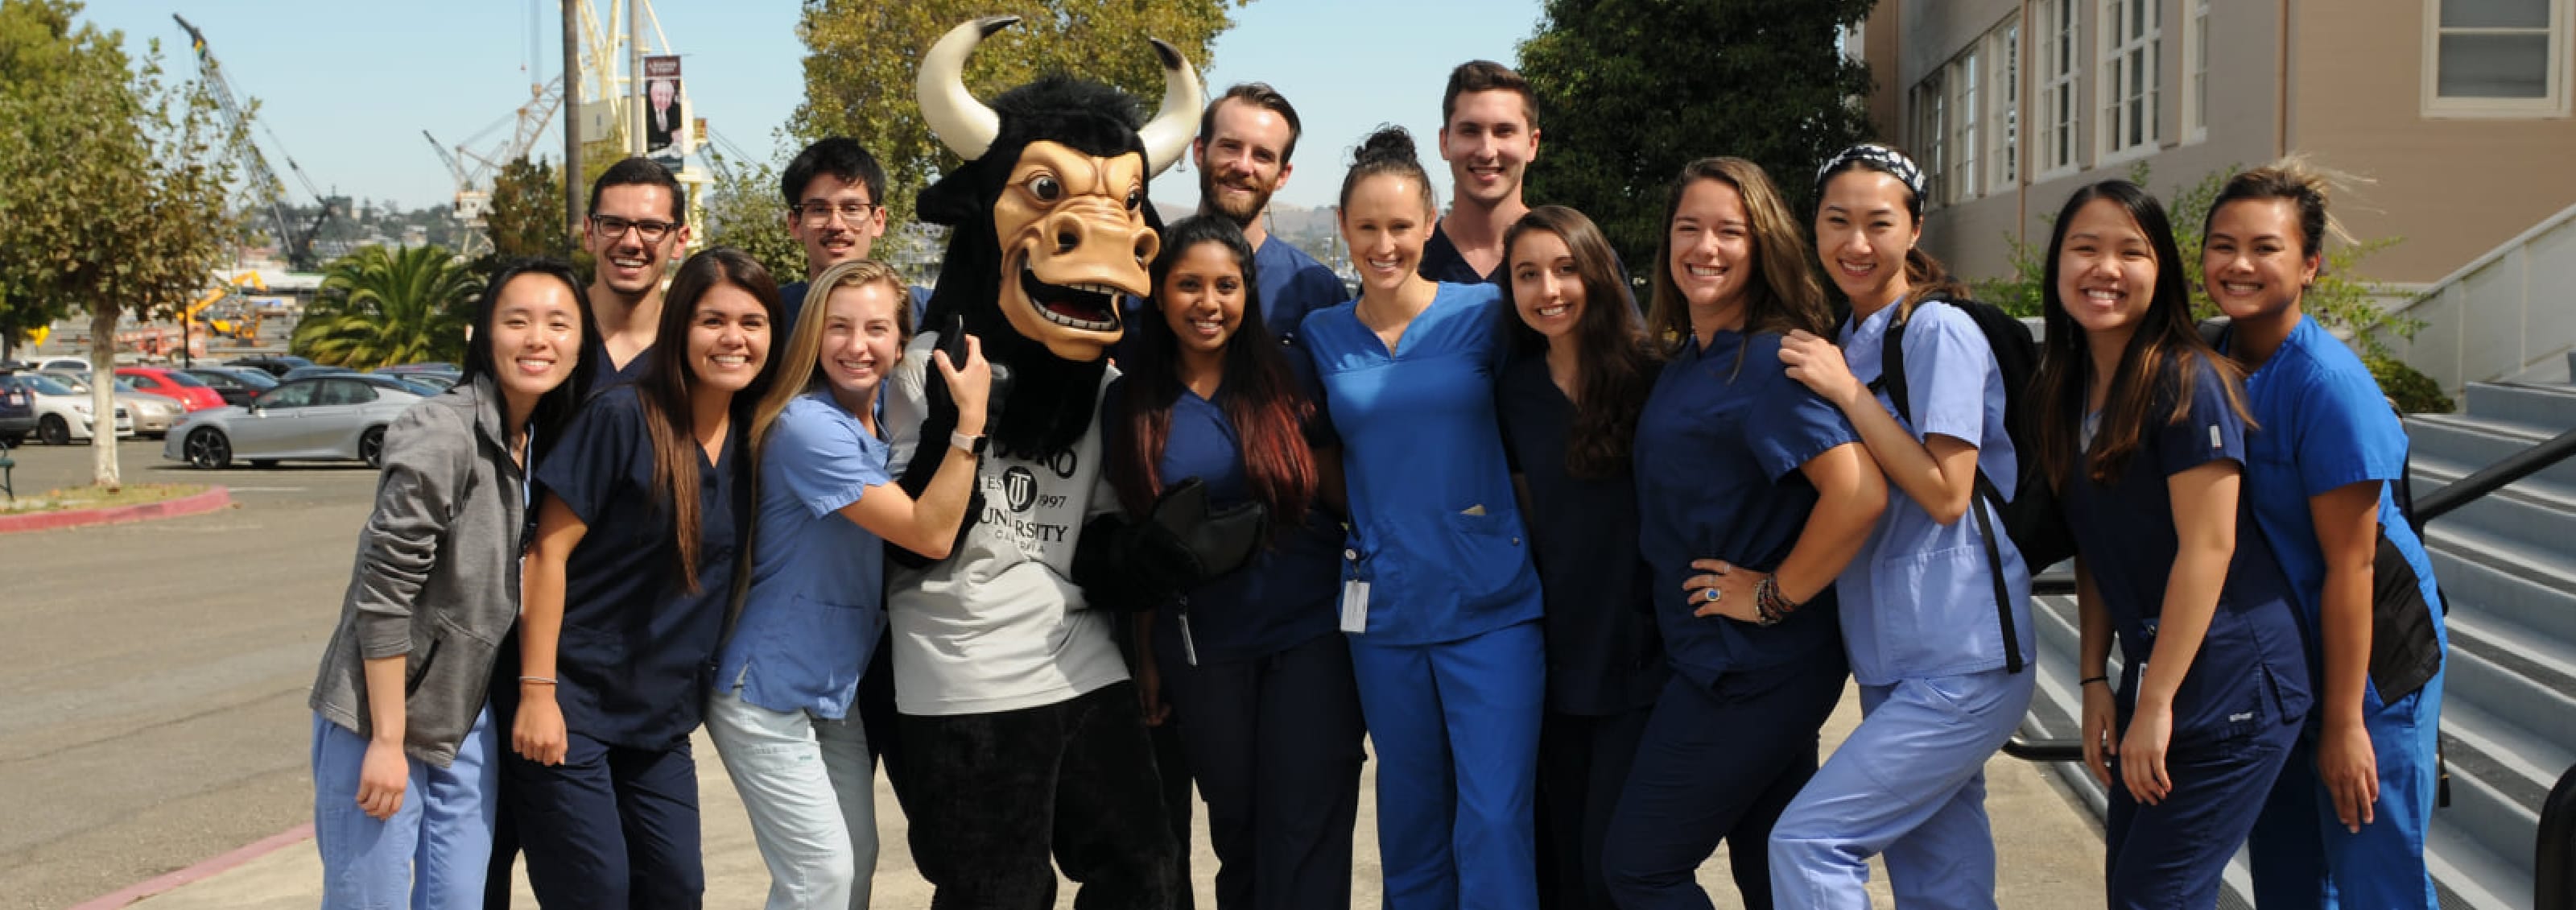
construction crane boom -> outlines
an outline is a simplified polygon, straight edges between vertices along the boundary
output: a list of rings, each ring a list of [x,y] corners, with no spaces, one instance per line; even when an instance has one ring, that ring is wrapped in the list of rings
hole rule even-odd
[[[251,137],[240,104],[202,32],[182,16],[172,16],[188,35],[207,90],[217,103],[232,138],[234,154],[249,173],[251,197],[268,209],[275,226],[277,239],[293,268],[310,272],[316,265],[311,248],[314,235],[333,212],[333,207],[290,156],[283,158],[303,189],[322,209],[310,226],[298,231],[286,215],[285,186]],[[271,143],[283,147],[273,132],[268,132]]]

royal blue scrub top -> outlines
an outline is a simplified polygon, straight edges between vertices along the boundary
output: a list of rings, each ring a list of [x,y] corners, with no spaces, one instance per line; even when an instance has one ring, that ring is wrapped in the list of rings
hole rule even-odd
[[[1313,312],[1299,334],[1314,361],[1334,428],[1344,444],[1343,457],[1352,529],[1345,546],[1345,574],[1369,583],[1365,641],[1382,646],[1416,646],[1461,640],[1541,616],[1543,599],[1530,560],[1495,417],[1493,385],[1504,345],[1504,309],[1498,287],[1441,283],[1430,305],[1409,324],[1393,353],[1355,313],[1356,301]]]
[[[2304,316],[2281,346],[2246,378],[2246,395],[2257,426],[2247,437],[2249,460],[2245,485],[2256,522],[2285,575],[2305,629],[2319,630],[2326,568],[2308,499],[2352,483],[2382,481],[2377,518],[2384,534],[2413,568],[2439,641],[2448,641],[2438,589],[2428,554],[2385,483],[2401,480],[2406,468],[2408,440],[2401,423],[2363,362],[2313,319]],[[2324,670],[2316,636],[2310,637],[2307,655],[2320,686]]]
[[[2006,651],[1985,541],[1972,515],[1945,525],[1935,521],[1913,498],[1891,485],[1888,505],[1862,547],[1837,580],[1844,639],[1856,682],[1872,685],[1993,670],[2006,666]],[[1978,467],[2008,499],[2016,494],[2018,457],[2006,427],[2006,391],[1991,346],[1969,315],[1946,303],[1927,300],[1916,307],[1905,323],[1904,358],[1912,422],[1896,414],[1884,390],[1874,400],[1919,442],[1937,433],[1978,448]],[[1853,376],[1866,383],[1883,375],[1882,346],[1899,307],[1889,306],[1844,328],[1838,340]],[[1996,541],[2021,655],[2036,654],[2035,627],[2029,613],[2029,573],[2010,535],[1998,533]],[[1979,496],[1972,499],[2000,533],[2003,519]]]
[[[1604,716],[1650,707],[1670,675],[1653,615],[1652,571],[1639,550],[1636,483],[1626,467],[1601,477],[1576,477],[1567,466],[1568,441],[1574,430],[1575,406],[1554,382],[1542,354],[1533,352],[1515,357],[1504,369],[1497,392],[1498,412],[1509,461],[1526,488],[1528,529],[1543,594],[1549,710],[1565,714]]]
[[[1839,410],[1787,376],[1779,359],[1781,334],[1721,331],[1704,347],[1689,337],[1666,365],[1641,416],[1634,448],[1641,549],[1651,565],[1658,622],[1673,669],[1702,688],[1714,689],[1728,673],[1771,670],[1841,648],[1835,591],[1828,585],[1780,623],[1767,628],[1721,616],[1697,617],[1682,584],[1702,571],[1691,567],[1692,560],[1717,559],[1751,570],[1771,573],[1792,551],[1820,495],[1799,468],[1835,446],[1858,442],[1858,436]]]
[[[1348,298],[1348,291],[1333,272],[1302,250],[1270,233],[1255,251],[1255,282],[1263,312],[1263,322],[1271,334],[1282,344],[1292,343],[1305,316],[1315,310],[1332,306]]]
[[[1201,665],[1248,660],[1276,654],[1335,631],[1342,534],[1339,522],[1318,496],[1311,501],[1303,524],[1274,528],[1269,542],[1247,565],[1188,592],[1189,640]],[[1167,487],[1194,476],[1206,486],[1212,509],[1229,507],[1253,499],[1235,426],[1225,413],[1228,392],[1222,385],[1210,399],[1183,388],[1171,406],[1169,432],[1156,471]],[[1126,384],[1133,378],[1122,378],[1113,384],[1103,400],[1104,438],[1114,465],[1132,456]],[[1302,350],[1283,351],[1300,400],[1311,402],[1316,393]],[[1338,444],[1324,415],[1317,409],[1304,425],[1309,449],[1330,449]],[[1165,603],[1157,611],[1157,636],[1179,636],[1180,604]]]
[[[828,719],[845,718],[885,625],[882,539],[839,512],[876,488],[876,496],[894,493],[886,467],[890,449],[823,390],[792,399],[771,426],[758,467],[761,476],[749,587],[740,612],[722,650],[716,674],[719,688],[740,684],[743,701],[780,713],[804,711]]]
[[[2123,657],[2122,681],[2115,696],[2124,721],[2133,707],[2142,667],[2151,659],[2168,580],[2179,551],[2167,480],[2178,473],[2214,461],[2245,462],[2246,425],[2228,401],[2224,375],[2178,354],[2183,362],[2167,371],[2134,450],[2114,483],[2098,483],[2081,466],[2065,486],[2059,501],[2077,542],[2080,557],[2112,621]],[[2310,679],[2286,579],[2262,534],[2252,532],[2240,502],[2236,547],[2210,626],[2173,699],[2174,724],[2170,742],[2177,746],[2205,744],[2258,733],[2268,725],[2300,722],[2310,706]],[[2188,418],[2172,419],[2188,393]],[[2183,387],[2184,370],[2191,372],[2188,389]]]
[[[653,482],[655,460],[638,393],[626,385],[601,393],[579,411],[538,471],[536,482],[582,519],[588,529],[567,560],[562,630],[557,653],[557,697],[568,731],[614,745],[657,750],[682,742],[700,722],[731,587],[739,533],[751,505],[738,421],[728,432],[715,465],[697,448],[700,531],[696,593],[684,589],[674,515],[661,505],[669,496]]]

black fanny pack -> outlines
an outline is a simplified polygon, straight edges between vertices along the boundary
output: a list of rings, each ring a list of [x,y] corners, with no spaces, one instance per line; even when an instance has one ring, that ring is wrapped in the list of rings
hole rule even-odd
[[[2443,656],[2430,605],[2423,595],[2420,576],[2382,527],[2379,533],[2374,561],[2372,604],[2372,631],[2369,675],[2384,705],[2419,690],[2441,669]]]

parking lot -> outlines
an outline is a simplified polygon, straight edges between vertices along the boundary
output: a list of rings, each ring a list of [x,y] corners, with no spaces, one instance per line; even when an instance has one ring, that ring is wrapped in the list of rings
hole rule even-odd
[[[310,817],[305,692],[339,606],[356,532],[365,517],[375,475],[359,464],[200,472],[160,459],[158,440],[128,440],[119,447],[126,482],[217,483],[232,489],[235,508],[171,520],[0,535],[0,663],[0,791],[0,908],[62,908],[275,834]],[[88,483],[91,447],[79,445],[12,448],[21,493]]]

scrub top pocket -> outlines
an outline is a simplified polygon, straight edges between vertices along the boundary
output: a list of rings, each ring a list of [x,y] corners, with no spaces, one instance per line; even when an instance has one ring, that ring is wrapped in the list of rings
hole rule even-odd
[[[1865,609],[1878,655],[1873,668],[1891,676],[1943,675],[1935,672],[1967,665],[2001,665],[2003,645],[1982,544],[1926,551],[1900,552],[1881,558],[1872,570],[1873,599],[1866,605],[1850,599],[1842,604],[1848,618],[1858,618]],[[1847,619],[1846,634],[1855,630]]]
[[[1444,580],[1457,591],[1460,601],[1471,611],[1504,596],[1520,594],[1516,586],[1527,564],[1521,525],[1515,512],[1496,509],[1489,504],[1485,514],[1450,513],[1447,517],[1448,559],[1440,564],[1459,568],[1460,574]]]

